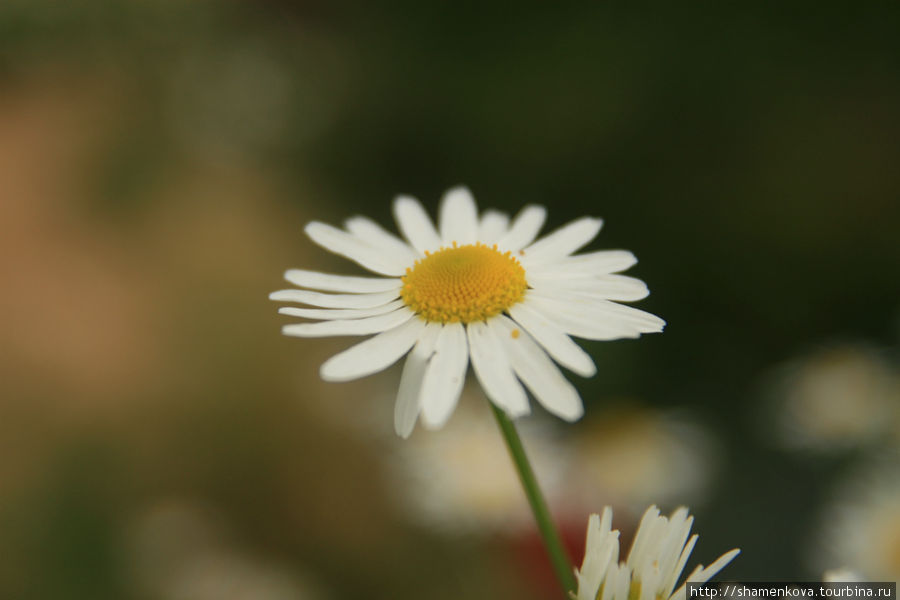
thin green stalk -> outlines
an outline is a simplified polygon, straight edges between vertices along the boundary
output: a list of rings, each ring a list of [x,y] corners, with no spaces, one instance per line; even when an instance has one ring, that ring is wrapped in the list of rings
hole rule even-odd
[[[573,569],[558,532],[552,520],[545,500],[542,494],[530,463],[526,455],[523,445],[514,425],[504,412],[489,402],[507,446],[535,518],[546,550],[566,598],[569,598],[569,592],[575,592],[576,582]]]

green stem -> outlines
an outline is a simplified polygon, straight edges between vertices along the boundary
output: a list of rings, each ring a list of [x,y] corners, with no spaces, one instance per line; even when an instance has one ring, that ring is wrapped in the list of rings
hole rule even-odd
[[[537,523],[546,550],[567,599],[570,592],[575,592],[576,582],[573,569],[558,532],[552,520],[547,506],[519,436],[514,425],[504,412],[489,402],[505,441]]]

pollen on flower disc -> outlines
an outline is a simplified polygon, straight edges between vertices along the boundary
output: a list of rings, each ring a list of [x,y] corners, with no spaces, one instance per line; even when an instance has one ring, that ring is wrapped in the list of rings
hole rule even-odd
[[[524,269],[510,252],[500,252],[497,247],[480,244],[458,246],[454,243],[452,247],[446,247],[432,253],[426,251],[426,257],[417,261],[402,278],[401,299],[424,320],[444,323],[457,322],[468,323],[496,316],[523,299],[527,286]]]

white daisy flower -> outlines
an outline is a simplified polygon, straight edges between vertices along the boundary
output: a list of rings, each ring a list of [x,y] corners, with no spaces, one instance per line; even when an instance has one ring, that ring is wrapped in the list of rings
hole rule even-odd
[[[270,295],[272,300],[305,304],[319,308],[282,307],[280,313],[318,321],[286,325],[283,334],[301,337],[376,335],[332,357],[321,366],[320,374],[326,381],[349,381],[381,371],[406,355],[395,408],[395,430],[401,437],[409,437],[419,416],[426,428],[441,428],[455,409],[470,359],[478,379],[490,400],[513,419],[531,412],[522,382],[548,411],[571,422],[583,415],[583,404],[573,385],[564,377],[552,360],[586,378],[597,372],[591,357],[569,337],[597,340],[636,338],[642,333],[661,332],[665,321],[651,314],[616,302],[640,300],[649,294],[643,281],[618,274],[637,262],[632,252],[617,250],[572,254],[595,238],[603,221],[589,217],[580,218],[535,241],[547,214],[543,207],[527,206],[513,219],[492,209],[479,216],[474,199],[465,187],[448,190],[442,201],[437,229],[418,200],[402,195],[394,201],[394,215],[405,242],[367,218],[358,216],[347,220],[344,229],[313,221],[304,229],[312,240],[326,249],[350,259],[383,277],[342,276],[295,269],[286,271],[286,280],[304,289],[281,290]]]
[[[724,554],[707,567],[698,565],[676,591],[676,586],[698,537],[696,533],[688,539],[693,521],[686,508],[680,507],[668,518],[661,515],[656,506],[651,506],[643,515],[626,561],[619,562],[619,530],[611,530],[612,510],[607,505],[600,516],[594,514],[589,517],[585,555],[581,569],[575,571],[578,584],[575,600],[684,600],[686,596],[685,583],[706,583],[740,552],[736,548]]]

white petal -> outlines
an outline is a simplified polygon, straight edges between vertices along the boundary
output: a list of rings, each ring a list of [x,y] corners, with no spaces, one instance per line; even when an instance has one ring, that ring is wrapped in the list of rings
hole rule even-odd
[[[509,312],[513,319],[523,327],[557,362],[584,377],[592,377],[596,372],[596,368],[590,356],[557,326],[529,304],[526,297],[526,302],[521,302],[509,308]]]
[[[643,571],[641,578],[641,587],[640,600],[654,600],[657,587],[661,578],[660,572],[655,568],[648,568]]]
[[[395,407],[394,417],[395,431],[402,438],[408,438],[413,429],[421,408],[420,394],[427,365],[434,351],[435,345],[441,326],[435,323],[427,323],[414,348],[408,355],[402,371]]]
[[[374,272],[395,276],[403,275],[409,265],[403,258],[392,253],[382,252],[375,246],[350,233],[326,224],[318,222],[311,222],[306,225],[305,232],[313,241],[329,251],[347,258]]]
[[[723,555],[707,567],[704,568],[697,574],[693,580],[694,582],[703,583],[709,580],[714,576],[729,563],[740,553],[740,549],[733,549]]]
[[[531,411],[524,389],[516,379],[502,346],[489,326],[483,322],[473,322],[466,326],[472,365],[477,377],[489,399],[512,418],[523,416]]]
[[[625,564],[635,570],[645,558],[648,553],[656,528],[659,524],[661,519],[659,509],[654,505],[652,505],[645,510],[639,523],[635,537],[632,543],[632,546]]]
[[[636,338],[642,333],[653,333],[661,331],[666,324],[662,319],[644,311],[605,300],[598,300],[585,296],[559,291],[552,291],[534,289],[529,291],[529,302],[539,309],[550,320],[560,325],[565,332],[576,337],[599,340],[610,340],[624,338]]]
[[[658,570],[666,578],[660,581],[660,589],[666,592],[665,597],[670,594],[675,582],[672,573],[676,566],[681,553],[688,539],[693,521],[693,517],[689,516],[687,508],[680,507],[670,516],[668,531],[658,551]]]
[[[508,232],[501,238],[497,242],[499,249],[516,252],[528,245],[534,240],[543,225],[546,218],[546,210],[543,206],[531,205],[523,208],[514,220]]]
[[[392,329],[404,323],[413,317],[415,313],[404,307],[390,313],[352,320],[330,320],[313,323],[296,323],[283,326],[281,331],[284,335],[296,337],[318,337],[352,335],[368,335],[385,331]]]
[[[601,518],[599,524],[599,530],[601,534],[606,535],[612,533],[611,527],[612,521],[612,508],[608,505],[604,507]],[[616,533],[618,536],[618,531]]]
[[[406,196],[398,196],[395,200],[393,208],[395,219],[400,230],[413,247],[422,255],[426,250],[431,251],[438,250],[442,244],[441,239],[428,215],[420,203],[412,197]]]
[[[440,428],[448,420],[456,405],[463,386],[468,360],[468,351],[464,327],[458,322],[444,325],[437,339],[435,351],[427,367],[422,386],[422,418],[425,426],[433,429]]]
[[[392,254],[407,262],[407,266],[412,266],[419,256],[412,247],[394,235],[387,231],[378,224],[370,219],[359,216],[348,219],[345,223],[346,228],[358,237],[387,253]]]
[[[740,553],[740,549],[733,549],[722,556],[705,569],[699,564],[686,579],[684,584],[671,596],[671,600],[686,600],[686,583],[704,583],[710,579],[730,562],[736,556]]]
[[[284,276],[287,281],[300,287],[309,288],[324,291],[360,293],[382,292],[392,290],[400,290],[402,283],[400,279],[394,278],[379,278],[337,275],[297,269],[291,269],[286,271]]]
[[[698,565],[688,576],[683,584],[674,592],[670,598],[670,600],[686,600],[686,584],[690,582],[697,582],[698,574],[702,573],[702,565]]]
[[[697,534],[691,536],[687,543],[682,550],[666,584],[664,590],[667,597],[672,595],[671,591],[675,586],[683,571],[689,557],[699,537]]]
[[[334,320],[357,319],[379,315],[392,312],[404,305],[403,301],[399,299],[387,304],[367,309],[312,309],[292,307],[280,307],[277,313],[286,315],[310,319],[325,320]]]
[[[506,233],[509,223],[509,217],[504,213],[493,210],[487,210],[482,216],[479,225],[478,239],[482,242],[489,245],[497,241],[500,237]]]
[[[413,345],[424,328],[426,322],[416,318],[408,321],[398,327],[384,332],[357,344],[327,360],[320,368],[320,375],[323,380],[337,382],[357,379],[385,369],[402,357]]]
[[[606,574],[602,596],[596,600],[614,600],[618,597],[615,596],[618,587],[617,583],[620,576],[619,562],[611,561]],[[620,571],[627,571],[627,569],[623,567]],[[622,596],[622,598],[627,598],[627,596]]]
[[[527,270],[530,265],[538,264],[566,256],[577,250],[594,239],[602,225],[602,220],[589,217],[584,217],[571,222],[525,248],[521,257],[521,261]]]
[[[601,571],[600,560],[602,547],[605,537],[601,532],[599,515],[593,513],[589,518],[585,548],[585,554],[581,568],[576,571],[576,578],[578,583],[576,600],[595,600],[601,582],[605,573]]]
[[[554,261],[530,266],[529,273],[539,274],[544,277],[554,276],[561,279],[584,277],[591,277],[624,271],[637,263],[637,259],[631,252],[623,250],[607,250],[567,256]]]
[[[588,278],[565,278],[547,277],[529,272],[527,279],[530,286],[537,289],[546,288],[569,292],[586,294],[601,299],[624,301],[634,301],[642,299],[649,295],[649,290],[643,281],[632,277],[612,274]]]
[[[543,350],[534,341],[527,332],[522,331],[509,319],[501,315],[491,320],[492,327],[496,323],[501,334],[499,338],[509,353],[510,362],[517,375],[533,393],[538,400],[549,412],[569,421],[575,421],[583,415],[583,406],[577,391],[565,378]]]
[[[596,600],[601,583],[610,576],[615,577],[614,572],[610,573],[610,568],[618,562],[618,531],[611,531],[611,510],[609,506],[604,508],[602,517],[595,514],[590,516],[585,547],[585,556],[580,572],[576,573],[578,580],[578,591],[577,600]],[[607,585],[606,589],[611,594],[613,585]]]
[[[306,290],[289,289],[272,292],[268,298],[275,301],[296,302],[321,307],[334,308],[367,309],[381,306],[397,299],[399,293],[394,291],[366,294],[328,294]]]
[[[465,187],[460,186],[448,190],[443,197],[440,208],[440,232],[445,246],[449,246],[454,242],[460,245],[474,244],[477,238],[478,228],[478,220],[476,204],[469,190]]]
[[[627,568],[620,568],[616,574],[615,585],[615,593],[614,597],[617,599],[627,599],[629,596],[629,592],[631,588],[632,576],[631,570]]]

